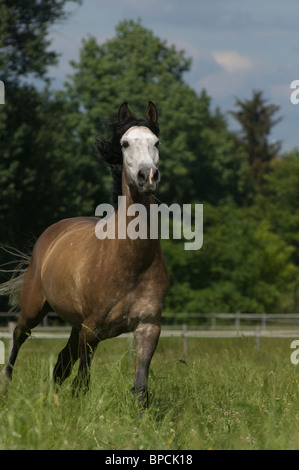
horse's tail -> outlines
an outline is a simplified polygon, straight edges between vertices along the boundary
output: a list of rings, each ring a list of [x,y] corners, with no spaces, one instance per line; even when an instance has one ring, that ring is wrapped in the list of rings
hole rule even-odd
[[[9,247],[1,245],[0,244],[0,248],[15,258],[15,260],[7,263],[1,267],[0,272],[7,274],[12,274],[10,279],[4,283],[0,284],[0,296],[9,296],[9,304],[11,307],[11,311],[17,310],[20,305],[20,296],[25,275],[27,270],[30,263],[31,256],[24,253],[14,248]],[[4,266],[10,266],[16,266],[13,268],[4,268]]]

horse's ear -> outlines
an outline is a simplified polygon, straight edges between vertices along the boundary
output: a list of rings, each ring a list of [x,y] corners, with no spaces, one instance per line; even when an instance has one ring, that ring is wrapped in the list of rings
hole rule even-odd
[[[150,100],[148,106],[148,107],[145,114],[147,120],[151,121],[152,123],[156,124],[158,120],[158,112],[156,106]]]
[[[131,112],[128,107],[128,103],[126,102],[124,102],[120,107],[118,113],[118,121],[124,121],[128,119],[131,115]]]

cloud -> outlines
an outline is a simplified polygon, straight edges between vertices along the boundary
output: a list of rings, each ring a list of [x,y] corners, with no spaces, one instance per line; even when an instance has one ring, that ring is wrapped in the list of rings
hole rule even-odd
[[[231,50],[227,51],[213,51],[212,56],[216,62],[218,64],[229,74],[233,74],[241,72],[247,72],[253,68],[253,61],[249,57],[242,55],[236,51]]]
[[[243,95],[245,90],[250,89],[254,78],[259,70],[259,63],[248,56],[234,50],[215,50],[211,52],[207,51],[199,53],[199,59],[194,64],[193,70],[190,74],[193,82],[192,86],[198,93],[204,88],[210,96],[217,100],[226,106],[230,103],[232,103],[237,95]]]

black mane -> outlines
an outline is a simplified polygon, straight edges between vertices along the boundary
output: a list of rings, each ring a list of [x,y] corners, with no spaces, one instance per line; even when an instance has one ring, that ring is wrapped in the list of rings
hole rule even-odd
[[[109,142],[104,138],[100,139],[96,139],[95,145],[97,152],[103,161],[109,164],[113,179],[113,183],[112,202],[115,209],[117,208],[118,198],[122,193],[121,175],[122,173],[122,153],[120,144],[120,140],[127,130],[134,126],[143,126],[149,128],[158,138],[159,132],[158,125],[146,119],[140,119],[135,116],[132,113],[128,119],[111,123],[108,127],[112,132],[112,138]]]

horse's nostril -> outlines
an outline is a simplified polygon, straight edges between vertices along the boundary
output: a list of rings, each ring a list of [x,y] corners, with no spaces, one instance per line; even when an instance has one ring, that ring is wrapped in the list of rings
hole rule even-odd
[[[153,180],[156,181],[157,181],[159,177],[159,173],[158,169],[156,169],[153,175]]]
[[[138,175],[138,179],[141,181],[145,181],[146,179],[146,175],[144,171],[143,170],[139,170]]]

